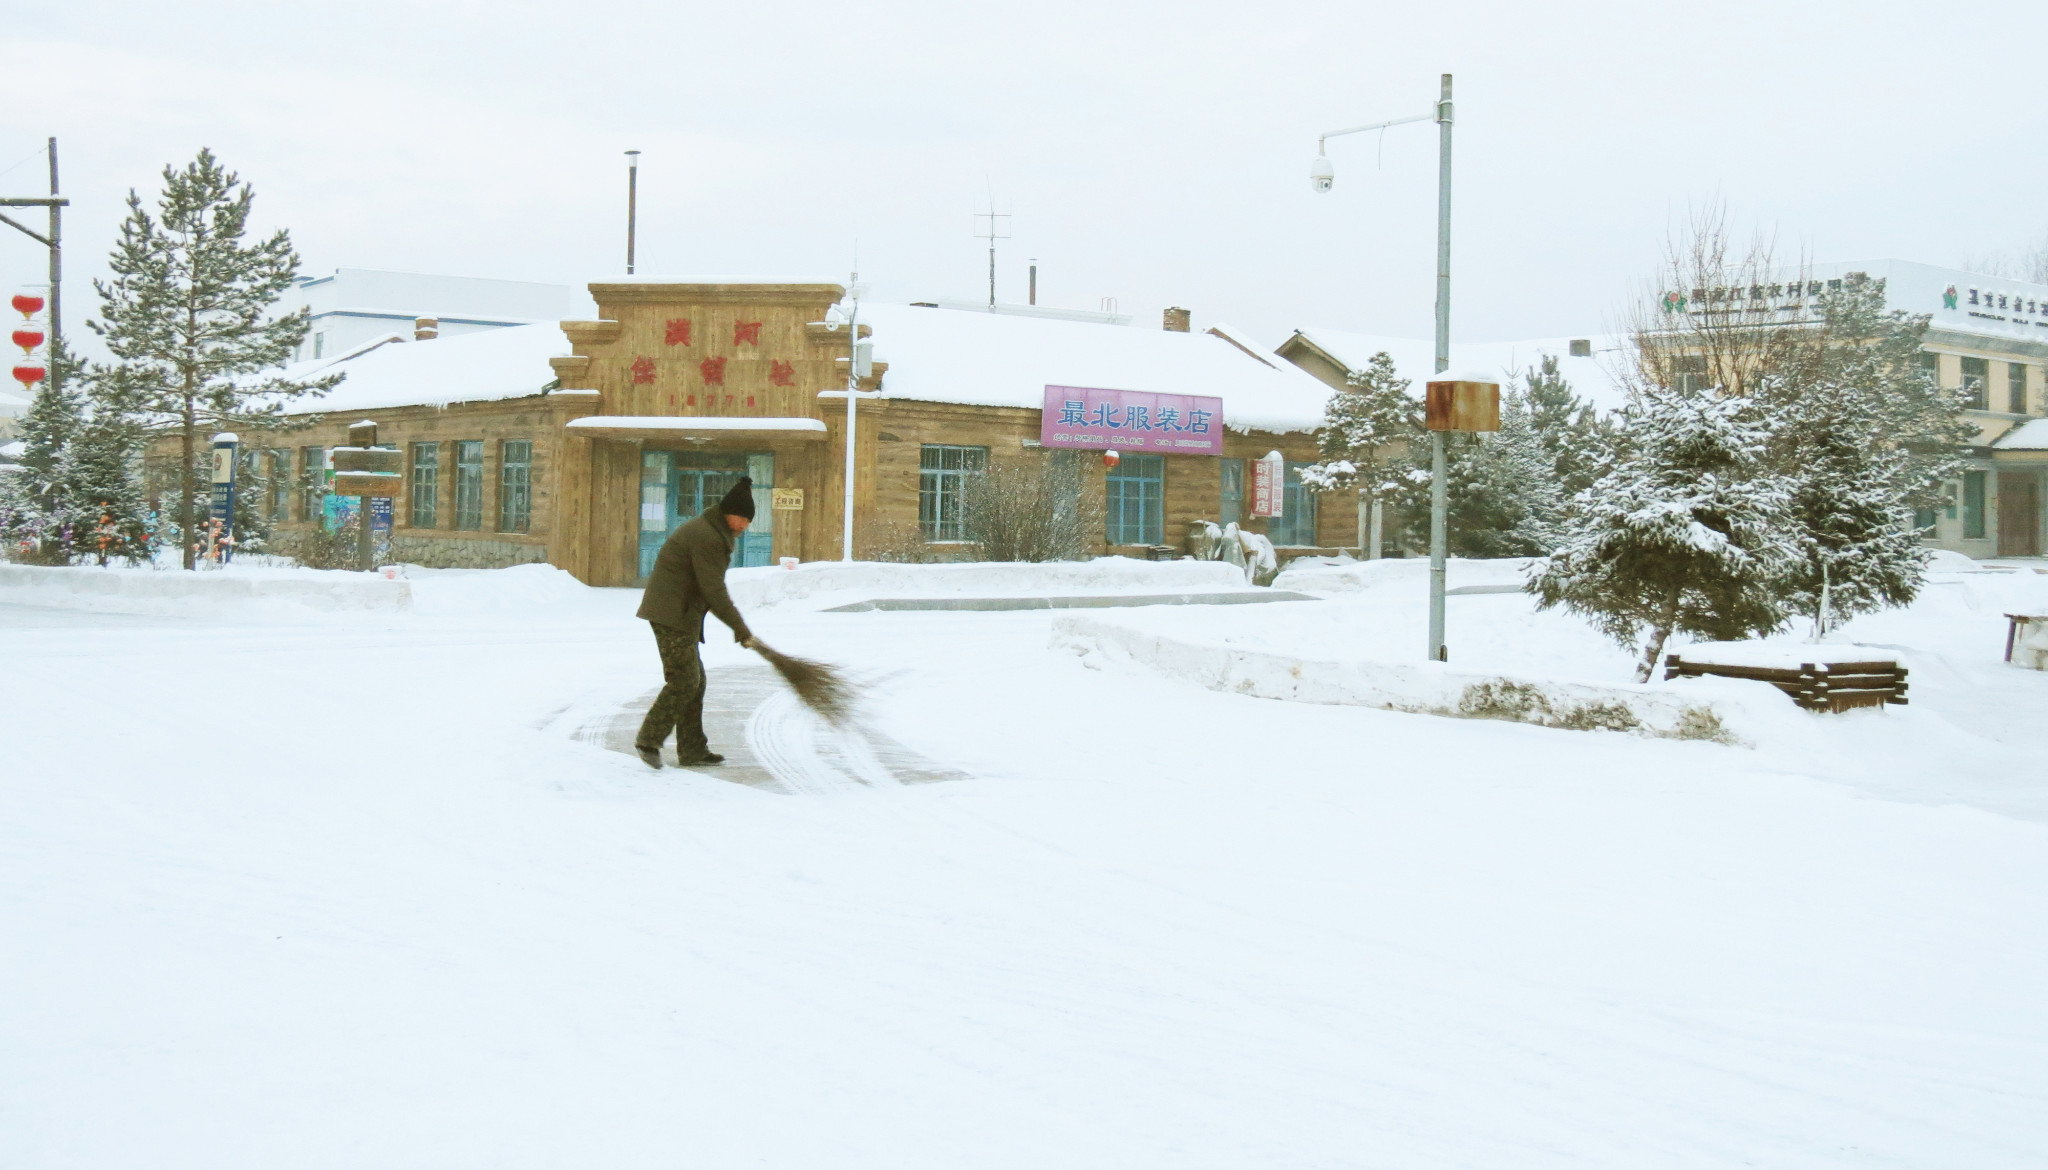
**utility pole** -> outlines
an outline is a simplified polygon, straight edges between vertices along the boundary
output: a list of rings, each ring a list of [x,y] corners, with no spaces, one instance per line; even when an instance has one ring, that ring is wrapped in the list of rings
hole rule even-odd
[[[988,304],[992,310],[996,305],[996,240],[1011,238],[1007,230],[1007,223],[999,225],[998,220],[1008,221],[1012,216],[1008,213],[995,213],[992,200],[989,213],[975,213],[975,218],[986,218],[989,222],[985,233],[976,232],[976,238],[987,239],[989,246],[989,289]]]
[[[1441,76],[1441,95],[1435,111],[1440,134],[1437,267],[1435,313],[1435,373],[1444,374],[1449,365],[1452,133],[1453,120],[1452,75],[1448,73]],[[1447,484],[1444,431],[1432,429],[1431,537],[1429,660],[1446,662]]]
[[[16,229],[45,246],[48,251],[49,311],[52,357],[56,354],[57,342],[61,340],[61,208],[68,205],[68,201],[60,196],[57,142],[53,135],[47,142],[50,194],[48,198],[0,198],[0,207],[44,207],[48,214],[47,235],[37,233],[6,214],[0,212],[0,222]],[[50,364],[50,385],[59,385],[61,371],[54,359]]]
[[[635,271],[636,226],[637,216],[637,172],[640,150],[626,150],[629,166],[628,224],[626,258],[626,273],[631,276]]]

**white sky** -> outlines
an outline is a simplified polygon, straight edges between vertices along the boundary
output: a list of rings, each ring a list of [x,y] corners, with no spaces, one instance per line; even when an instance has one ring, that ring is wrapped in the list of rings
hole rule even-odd
[[[1941,264],[2027,245],[2048,233],[2048,89],[2041,83],[2048,5],[2029,3],[1404,4],[806,4],[364,0],[349,6],[71,0],[11,7],[0,40],[9,79],[0,112],[0,168],[59,136],[69,214],[68,319],[75,333],[132,185],[153,198],[159,169],[208,145],[257,186],[260,221],[289,227],[311,273],[351,265],[578,283],[623,265],[624,148],[641,148],[641,272],[838,273],[849,268],[856,239],[872,295],[895,300],[985,297],[986,255],[970,214],[993,198],[1016,216],[999,256],[1001,297],[1022,301],[1027,256],[1041,261],[1041,303],[1094,309],[1108,295],[1149,325],[1169,303],[1277,340],[1297,324],[1426,337],[1433,284],[1436,131],[1424,124],[1333,142],[1337,192],[1316,197],[1304,178],[1319,130],[1426,111],[1444,70],[1457,76],[1453,337],[1474,340],[1584,333],[1606,327],[1688,207],[1722,198],[1737,223],[1775,233],[1781,253],[1842,260],[1890,256]],[[41,248],[0,228],[0,287],[43,280]],[[0,176],[0,194],[44,193],[39,156]]]

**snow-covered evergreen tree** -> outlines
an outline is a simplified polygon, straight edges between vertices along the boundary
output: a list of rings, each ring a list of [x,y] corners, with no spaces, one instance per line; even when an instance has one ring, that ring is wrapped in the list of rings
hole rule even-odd
[[[1405,451],[1423,439],[1421,403],[1409,393],[1410,381],[1399,376],[1388,352],[1376,353],[1364,367],[1349,374],[1346,387],[1334,392],[1326,405],[1324,425],[1317,432],[1321,459],[1301,471],[1302,482],[1317,493],[1357,487],[1371,498],[1384,498],[1399,489],[1399,480],[1406,467]]]
[[[151,434],[175,434],[180,442],[178,493],[174,513],[185,568],[194,568],[193,538],[205,520],[198,503],[202,482],[198,458],[214,431],[288,430],[283,408],[292,397],[329,390],[340,377],[300,383],[262,372],[287,362],[303,339],[309,323],[306,310],[270,319],[271,308],[295,277],[299,261],[285,230],[245,245],[254,191],[204,149],[184,170],[166,167],[158,215],[152,215],[132,190],[119,241],[108,263],[114,279],[94,282],[101,300],[100,319],[88,325],[103,337],[115,361],[97,373],[107,401]]]
[[[1521,379],[1535,434],[1549,460],[1559,497],[1567,502],[1589,486],[1605,471],[1610,453],[1606,433],[1592,404],[1576,395],[1560,369],[1560,362],[1554,355],[1545,355],[1539,366],[1527,369]]]
[[[1538,556],[1550,551],[1565,511],[1548,460],[1536,438],[1527,402],[1518,392],[1510,391],[1503,398],[1501,431],[1490,433],[1449,432],[1445,434],[1447,545],[1450,555],[1474,557]],[[1431,455],[1427,441],[1410,446],[1405,473],[1393,478],[1392,498],[1399,502],[1410,544],[1427,546],[1430,513]]]
[[[20,471],[0,478],[0,540],[4,540],[9,558],[26,563],[65,564],[70,558],[69,536],[74,524],[74,501],[67,482],[66,453],[84,428],[85,402],[78,384],[77,367],[60,341],[51,346],[51,375],[40,384],[21,423],[21,439],[24,445]]]
[[[1770,433],[1755,403],[1705,390],[1638,387],[1627,420],[1632,458],[1614,467],[1588,490],[1560,547],[1528,587],[1545,609],[1557,605],[1586,616],[1618,643],[1640,654],[1637,679],[1649,680],[1672,633],[1683,632],[1721,641],[1765,635],[1783,626],[1790,608],[1781,583],[1798,554],[1790,534],[1789,485],[1764,464]]]
[[[1761,379],[1761,395],[1775,410],[1768,460],[1790,483],[1790,515],[1800,555],[1784,585],[1822,635],[1836,620],[1912,601],[1922,583],[1927,555],[1909,519],[1914,507],[1932,507],[1941,484],[1957,472],[1960,450],[1971,438],[1961,391],[1941,391],[1917,363],[1929,317],[1885,311],[1883,281],[1850,281],[1824,298],[1816,340],[1799,363],[1788,363]]]

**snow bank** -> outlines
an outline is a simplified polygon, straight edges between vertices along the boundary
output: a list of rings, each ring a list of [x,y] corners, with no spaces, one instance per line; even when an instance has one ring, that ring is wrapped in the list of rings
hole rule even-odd
[[[1318,594],[1354,593],[1403,584],[1425,589],[1430,565],[1426,557],[1413,557],[1358,561],[1340,565],[1330,564],[1321,558],[1290,563],[1274,581],[1274,587]],[[1476,586],[1521,585],[1540,560],[1531,558],[1484,559],[1448,558],[1447,563],[1447,589],[1456,589]]]
[[[412,606],[411,583],[358,572],[250,567],[196,572],[178,570],[0,565],[0,602],[110,612],[175,615],[215,609],[247,610],[250,606],[329,611],[402,610]]]
[[[535,563],[495,569],[429,569],[408,565],[405,570],[411,584],[415,608],[424,613],[531,612],[537,611],[560,612],[589,604],[597,596],[621,591],[592,589],[558,566]]]
[[[1153,562],[1121,557],[1108,557],[1082,562],[982,562],[920,565],[873,562],[810,562],[788,571],[775,566],[735,570],[727,574],[728,591],[741,609],[815,599],[906,597],[1004,596],[1201,589],[1242,590],[1245,580],[1239,568],[1222,562],[1188,560]]]
[[[1644,736],[1751,745],[1763,724],[1782,721],[1791,709],[1769,684],[1720,678],[1679,680],[1662,685],[1596,684],[1533,676],[1454,670],[1444,664],[1313,659],[1167,635],[1132,624],[1094,616],[1064,614],[1054,618],[1051,646],[1085,655],[1101,655],[1131,661],[1215,690],[1259,697],[1468,718],[1490,718],[1572,729],[1625,731]]]

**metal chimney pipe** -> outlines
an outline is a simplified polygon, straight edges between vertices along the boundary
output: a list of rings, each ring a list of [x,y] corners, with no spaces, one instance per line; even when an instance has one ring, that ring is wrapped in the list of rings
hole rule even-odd
[[[1030,261],[1029,276],[1029,304],[1035,306],[1036,302],[1037,266],[1035,258]]]
[[[629,276],[635,272],[636,225],[637,215],[637,170],[640,150],[627,150],[625,153],[629,162],[628,239],[627,237],[626,272]]]

